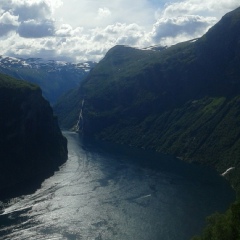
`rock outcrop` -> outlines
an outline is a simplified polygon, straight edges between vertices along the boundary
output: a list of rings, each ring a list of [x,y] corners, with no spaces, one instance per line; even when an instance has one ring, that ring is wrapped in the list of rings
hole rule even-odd
[[[58,125],[56,117],[54,117],[52,109],[47,101],[42,97],[42,93],[40,88],[34,85],[0,74],[0,112],[1,110],[0,120],[0,197],[4,197],[5,193],[14,193],[14,189],[23,188],[31,183],[38,182],[51,175],[67,158],[67,140],[63,136]]]

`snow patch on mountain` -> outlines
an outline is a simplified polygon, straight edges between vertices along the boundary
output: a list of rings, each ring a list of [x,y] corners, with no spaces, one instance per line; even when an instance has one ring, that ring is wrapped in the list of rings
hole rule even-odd
[[[1,57],[0,55],[0,67],[7,68],[12,68],[10,67],[19,68],[30,68],[35,69],[44,68],[48,68],[50,72],[65,70],[66,71],[71,70],[81,70],[87,72],[89,72],[93,67],[96,63],[94,62],[75,63],[71,63],[63,61],[46,60],[39,58],[29,58],[27,59],[10,57],[2,55]]]

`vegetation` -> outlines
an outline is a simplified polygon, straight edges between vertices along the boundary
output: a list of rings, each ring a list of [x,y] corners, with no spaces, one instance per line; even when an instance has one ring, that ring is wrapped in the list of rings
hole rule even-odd
[[[215,167],[221,174],[229,168],[235,168],[225,176],[237,192],[238,199],[240,199],[240,76],[240,7],[225,16],[201,38],[194,41],[189,41],[156,51],[134,49],[123,46],[116,46],[109,51],[101,62],[97,65],[83,82],[77,93],[72,94],[75,100],[68,100],[69,104],[66,109],[71,109],[71,102],[81,102],[84,98],[83,117],[83,133],[101,139],[169,153],[189,161],[195,161]],[[239,217],[239,203],[235,203],[225,215],[217,214],[209,218],[207,229],[201,237],[194,239],[239,239],[239,229],[237,225]],[[67,116],[62,104],[62,112],[59,116],[63,123]],[[73,106],[74,111],[80,112],[81,104]],[[74,119],[66,122],[71,123],[77,122],[76,114]],[[226,223],[226,229],[222,226]],[[67,97],[71,99],[71,94]]]
[[[67,159],[67,141],[62,135],[57,123],[56,118],[53,116],[53,112],[49,104],[42,96],[41,90],[38,86],[0,74],[0,108],[1,112],[0,119],[0,131],[1,135],[0,140],[0,200],[8,195],[8,193],[15,192],[31,183],[41,181],[46,177],[52,174],[58,167],[62,163]],[[14,187],[14,191],[8,191]]]
[[[62,129],[68,129],[70,125],[72,128],[76,123],[76,119],[78,119],[80,106],[81,106],[81,102],[79,102],[78,95],[78,90],[76,89],[72,89],[67,93],[65,94],[60,98],[55,106],[55,114],[58,116],[65,116],[64,118],[62,117],[59,118],[59,123]]]
[[[28,83],[25,81],[18,81],[14,79],[7,75],[1,74],[0,75],[0,88],[3,89],[12,89],[14,90],[23,91],[27,89],[32,90],[40,90],[40,88],[36,85]]]
[[[240,202],[239,202],[232,204],[232,205],[225,214],[221,214],[217,213],[207,218],[207,227],[205,228],[201,237],[195,237],[191,240],[239,240],[240,238]]]
[[[39,85],[42,89],[43,95],[51,104],[54,104],[59,97],[64,94],[71,89],[78,88],[81,81],[88,73],[83,69],[79,66],[78,67],[72,64],[68,64],[65,66],[58,65],[53,61],[48,63],[42,64],[38,64],[38,66],[28,67],[24,67],[20,65],[16,64],[9,64],[1,68],[1,62],[0,65],[0,72],[11,76],[18,79],[23,79],[31,83]],[[89,65],[92,67],[96,64],[89,61]]]

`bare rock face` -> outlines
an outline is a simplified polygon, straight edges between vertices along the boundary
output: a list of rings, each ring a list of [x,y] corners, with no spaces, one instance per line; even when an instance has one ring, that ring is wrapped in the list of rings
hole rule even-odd
[[[58,125],[56,117],[53,116],[53,111],[49,104],[42,96],[42,92],[37,86],[26,83],[22,81],[15,80],[5,75],[0,75],[0,190],[2,194],[6,190],[18,187],[23,187],[35,181],[41,181],[52,174],[60,165],[66,161],[67,157],[67,140],[63,136]]]

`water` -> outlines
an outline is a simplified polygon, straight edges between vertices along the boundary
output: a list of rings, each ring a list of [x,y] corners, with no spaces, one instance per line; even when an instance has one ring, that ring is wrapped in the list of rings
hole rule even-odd
[[[224,211],[234,199],[234,194],[223,177],[218,176],[213,170],[199,166],[185,163],[172,157],[103,143],[84,142],[80,140],[77,134],[65,132],[68,139],[69,159],[51,178],[47,179],[35,193],[10,200],[0,217],[0,239],[9,240],[39,239],[106,240],[185,240],[195,234],[199,233],[204,224],[206,216],[216,211]]]

